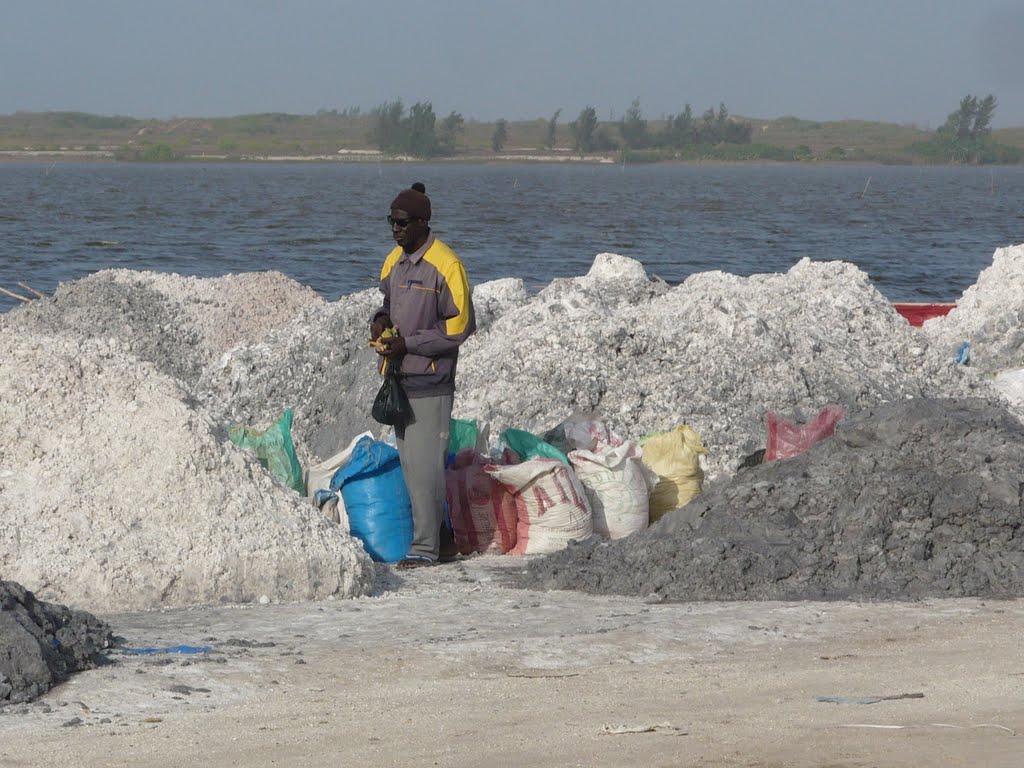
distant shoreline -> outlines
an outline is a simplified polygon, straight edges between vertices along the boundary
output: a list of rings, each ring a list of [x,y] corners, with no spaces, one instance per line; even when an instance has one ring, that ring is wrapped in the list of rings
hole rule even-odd
[[[895,124],[851,119],[821,122],[789,117],[762,119],[729,117],[728,123],[744,129],[725,136],[710,130],[671,136],[667,118],[646,121],[647,139],[625,140],[621,120],[598,121],[594,141],[583,141],[573,134],[573,124],[546,119],[500,122],[505,134],[496,140],[497,124],[472,120],[459,123],[454,133],[435,130],[434,143],[383,142],[374,137],[378,126],[374,114],[322,113],[311,115],[267,113],[221,118],[140,119],[75,112],[44,112],[0,115],[0,162],[68,162],[385,163],[453,163],[622,164],[775,164],[838,163],[890,165],[1024,165],[1024,127],[994,130],[982,140],[965,143],[944,140],[936,131],[910,124]],[[578,147],[590,148],[582,158]]]
[[[132,166],[177,166],[213,163],[229,165],[277,165],[290,164],[365,165],[373,163],[390,165],[411,164],[476,165],[509,164],[564,165],[627,165],[631,167],[680,165],[687,166],[803,166],[870,167],[910,166],[929,167],[1001,167],[997,165],[982,166],[953,163],[891,162],[870,159],[838,160],[811,159],[805,160],[780,160],[759,158],[742,160],[704,159],[671,159],[643,162],[624,162],[616,157],[593,155],[589,156],[497,155],[476,155],[424,158],[362,154],[328,155],[272,155],[239,157],[223,155],[204,155],[186,156],[170,161],[119,160],[111,150],[0,150],[0,165],[9,164],[99,163]],[[1018,167],[1015,163],[1004,167]]]
[[[257,154],[238,156],[218,154],[187,155],[166,162],[119,159],[113,150],[0,150],[0,160],[51,162],[55,160],[83,161],[87,160],[115,162],[121,164],[182,164],[200,162],[219,162],[235,164],[256,163],[352,163],[356,164],[377,163],[502,163],[513,162],[571,164],[615,164],[622,161],[609,155],[541,154],[487,154],[424,158],[368,152],[347,152],[334,155],[319,154],[309,155],[283,155]]]

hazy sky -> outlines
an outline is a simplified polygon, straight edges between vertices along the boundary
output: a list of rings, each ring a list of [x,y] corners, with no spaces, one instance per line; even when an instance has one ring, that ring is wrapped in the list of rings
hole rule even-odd
[[[620,114],[638,97],[646,118],[679,112],[688,101],[698,113],[723,101],[733,114],[762,118],[790,115],[817,120],[860,118],[938,127],[966,93],[997,95],[996,127],[1024,125],[1024,0],[411,0],[404,2],[323,0],[0,0],[0,112],[70,110],[141,117],[219,116],[268,111],[300,113],[357,106],[367,110],[387,100],[430,101],[439,117],[453,110],[480,120],[546,118],[561,107],[563,121],[575,118],[581,108],[592,104],[601,119]]]

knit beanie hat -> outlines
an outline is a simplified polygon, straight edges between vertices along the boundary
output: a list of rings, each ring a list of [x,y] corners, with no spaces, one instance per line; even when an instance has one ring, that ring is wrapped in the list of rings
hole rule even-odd
[[[404,211],[412,217],[427,220],[431,219],[431,205],[430,200],[425,193],[426,189],[424,184],[416,182],[410,188],[402,190],[394,199],[391,204],[391,208]]]

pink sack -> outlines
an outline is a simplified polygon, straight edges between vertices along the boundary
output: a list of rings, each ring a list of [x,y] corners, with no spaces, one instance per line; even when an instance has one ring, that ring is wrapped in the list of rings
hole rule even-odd
[[[515,500],[502,483],[490,476],[484,469],[490,462],[487,458],[468,448],[459,452],[445,474],[449,516],[458,552],[464,555],[479,553],[506,553],[516,545],[517,512]]]
[[[804,452],[817,443],[833,435],[837,425],[844,415],[844,407],[837,405],[825,406],[814,419],[803,426],[784,420],[776,412],[768,412],[766,418],[768,438],[764,458],[765,462],[796,456]]]

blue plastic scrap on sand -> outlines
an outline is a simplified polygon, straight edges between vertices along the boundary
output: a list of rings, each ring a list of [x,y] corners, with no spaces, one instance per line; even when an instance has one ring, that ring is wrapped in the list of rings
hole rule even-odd
[[[964,341],[959,348],[954,358],[955,364],[962,365],[968,365],[970,361],[970,346],[968,341]]]
[[[165,648],[158,648],[154,647],[148,648],[123,649],[125,653],[141,655],[146,655],[164,653],[189,654],[194,654],[208,652],[212,650],[213,646],[200,646],[178,645]]]

